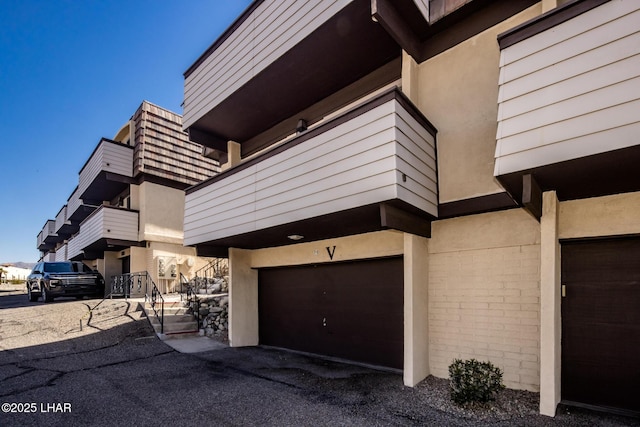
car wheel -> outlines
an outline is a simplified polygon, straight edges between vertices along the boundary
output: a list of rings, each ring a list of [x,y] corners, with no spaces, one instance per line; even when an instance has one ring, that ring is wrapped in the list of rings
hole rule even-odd
[[[53,299],[47,291],[46,286],[43,285],[42,288],[42,298],[44,303],[47,303],[53,301]]]
[[[39,296],[37,294],[33,294],[31,290],[30,286],[28,286],[28,297],[30,302],[36,302]]]

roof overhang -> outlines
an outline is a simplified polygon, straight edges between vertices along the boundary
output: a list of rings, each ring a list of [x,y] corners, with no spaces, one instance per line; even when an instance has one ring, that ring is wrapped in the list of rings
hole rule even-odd
[[[371,0],[373,16],[408,54],[420,63],[468,39],[537,3],[537,0],[474,0],[467,3],[433,23],[429,23],[414,0]]]
[[[81,253],[70,259],[73,260],[87,260],[104,258],[104,252],[111,251],[120,251],[132,247],[142,247],[146,246],[146,242],[130,241],[126,240],[110,239],[104,238],[96,241],[82,250]]]
[[[425,237],[431,237],[431,221],[435,219],[430,215],[400,200],[392,200],[382,203],[378,203],[316,217],[256,231],[233,236],[196,245],[199,256],[227,256],[229,247],[248,249],[255,249],[288,245],[299,242],[308,242],[391,229],[407,232]],[[299,239],[291,238],[298,235]]]
[[[91,183],[88,187],[80,196],[84,203],[89,204],[100,204],[105,200],[111,200],[123,191],[126,190],[129,185],[136,182],[133,178],[118,174],[106,171],[101,171]]]
[[[546,191],[556,191],[557,197],[561,201],[588,198],[621,193],[640,191],[640,184],[638,164],[640,157],[640,145],[606,152],[599,154],[547,165],[531,169],[500,175],[496,177],[501,184],[520,205],[526,207],[535,217],[540,218],[541,194]]]

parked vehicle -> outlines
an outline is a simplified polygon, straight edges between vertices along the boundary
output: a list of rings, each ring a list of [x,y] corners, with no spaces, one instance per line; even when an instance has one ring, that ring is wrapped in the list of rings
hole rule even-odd
[[[81,262],[66,261],[62,262],[39,262],[33,269],[26,282],[29,301],[34,302],[41,296],[45,303],[50,302],[56,297],[65,296],[74,296],[80,298],[85,296],[98,297],[103,297],[105,285],[104,279],[100,273],[90,268]]]

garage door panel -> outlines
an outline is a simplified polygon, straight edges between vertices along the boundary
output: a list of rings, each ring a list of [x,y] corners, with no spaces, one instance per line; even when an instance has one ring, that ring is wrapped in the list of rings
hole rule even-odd
[[[259,283],[260,343],[397,368],[403,368],[403,267],[402,258],[384,259],[259,270]]]

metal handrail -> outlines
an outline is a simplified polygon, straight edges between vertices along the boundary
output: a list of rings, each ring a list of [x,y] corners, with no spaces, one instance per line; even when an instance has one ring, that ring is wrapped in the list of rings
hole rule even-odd
[[[149,297],[148,293],[149,292],[145,293],[145,303],[148,299],[156,317],[160,323],[160,333],[163,334],[164,330],[164,299],[161,294],[159,290],[151,277],[147,272],[147,276],[152,286],[151,294]],[[160,303],[160,313],[159,315],[156,306],[158,303],[158,299]]]
[[[144,290],[145,302],[149,302],[154,313],[160,324],[160,333],[164,332],[164,298],[147,270],[142,272],[128,273],[112,276],[110,292],[108,296],[112,298],[115,296],[123,296],[126,298],[130,298],[134,288],[138,294]]]
[[[193,316],[194,316],[199,329],[201,324],[200,313],[200,301],[197,295],[197,283],[195,278],[193,283],[189,281],[186,282],[187,290],[186,294],[188,304],[192,311]]]
[[[133,289],[135,289],[136,293],[142,293],[143,286],[145,294],[147,293],[148,283],[147,283],[150,278],[149,272],[145,272],[127,273],[119,275],[113,276],[110,284],[111,288],[108,296],[112,298],[114,296],[122,296],[126,298],[130,298]]]
[[[180,276],[180,298],[181,302],[183,300],[183,296],[185,293],[185,286],[188,294],[189,286],[190,286],[189,281],[183,273],[181,271]]]

